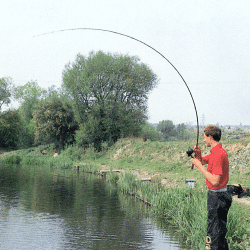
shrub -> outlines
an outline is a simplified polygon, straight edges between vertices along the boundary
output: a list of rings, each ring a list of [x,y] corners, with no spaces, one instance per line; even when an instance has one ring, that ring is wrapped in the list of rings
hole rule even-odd
[[[15,155],[5,156],[0,158],[0,162],[4,164],[20,164],[21,160],[21,157],[17,155],[13,154]]]

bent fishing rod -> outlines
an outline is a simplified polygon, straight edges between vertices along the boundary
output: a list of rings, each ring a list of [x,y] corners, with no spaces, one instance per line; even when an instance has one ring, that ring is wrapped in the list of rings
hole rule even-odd
[[[93,28],[73,28],[71,29],[66,29],[54,31],[49,32],[34,36],[32,37],[37,37],[51,34],[60,32],[69,31],[88,30],[95,31],[99,31],[111,33],[125,37],[129,38],[138,42],[146,46],[154,51],[162,57],[171,65],[181,78],[187,88],[192,100],[194,107],[196,116],[197,126],[197,141],[196,146],[198,146],[199,134],[199,127],[198,114],[195,102],[192,94],[188,85],[183,77],[177,69],[164,55],[154,48],[146,43],[138,39],[128,35],[114,31],[109,30],[105,29]],[[194,151],[192,149],[188,149],[188,151],[186,152],[189,157],[193,157],[192,155]]]

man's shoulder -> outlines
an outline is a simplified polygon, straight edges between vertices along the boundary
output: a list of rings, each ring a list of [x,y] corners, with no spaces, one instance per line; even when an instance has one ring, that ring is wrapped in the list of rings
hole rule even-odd
[[[219,149],[215,151],[214,154],[214,159],[219,159],[223,161],[225,160],[228,161],[228,154],[225,149],[224,150],[221,146],[221,148],[217,148]]]
[[[226,154],[227,156],[227,153],[225,149],[223,148],[221,143],[220,143],[214,148],[214,152],[217,153],[222,154]]]

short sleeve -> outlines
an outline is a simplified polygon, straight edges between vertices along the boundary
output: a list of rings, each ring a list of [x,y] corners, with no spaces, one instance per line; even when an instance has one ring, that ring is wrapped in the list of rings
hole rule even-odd
[[[210,154],[207,155],[203,157],[202,158],[203,162],[206,164],[208,164],[210,156]]]

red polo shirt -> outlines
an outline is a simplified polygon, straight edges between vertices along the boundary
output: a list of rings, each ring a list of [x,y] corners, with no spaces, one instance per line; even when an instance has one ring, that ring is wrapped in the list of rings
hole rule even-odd
[[[206,183],[209,189],[217,189],[226,188],[229,178],[229,165],[228,156],[227,152],[223,149],[221,144],[220,143],[213,147],[210,152],[212,152],[211,153],[203,157],[202,158],[204,163],[208,164],[207,171],[215,175],[220,175],[220,181],[218,185],[214,187],[206,178]]]

